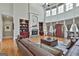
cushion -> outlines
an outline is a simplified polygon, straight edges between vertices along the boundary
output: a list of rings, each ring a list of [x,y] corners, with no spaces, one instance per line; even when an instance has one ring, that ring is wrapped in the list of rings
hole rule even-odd
[[[67,54],[67,56],[79,56],[79,46],[73,46],[69,51]]]
[[[79,45],[79,39],[75,44],[75,45]]]

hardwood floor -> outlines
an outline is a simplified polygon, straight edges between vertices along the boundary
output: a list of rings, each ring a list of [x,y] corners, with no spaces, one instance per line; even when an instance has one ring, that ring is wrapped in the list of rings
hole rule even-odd
[[[1,43],[0,41],[0,53],[2,53],[9,56],[21,56],[22,55],[17,46],[16,42],[12,39],[3,39]],[[40,37],[32,38],[31,37],[32,42],[36,42],[34,43],[40,42],[40,39],[43,38],[48,37],[46,36],[38,36]],[[61,41],[65,40],[62,38],[61,38],[53,37]]]
[[[40,42],[40,39],[43,39],[49,37],[47,36],[38,36],[40,37],[32,38],[31,37],[31,41],[34,42]],[[55,37],[51,37],[57,39],[59,41],[64,41],[64,38]]]
[[[9,56],[18,56],[22,54],[20,52],[16,45],[16,42],[12,39],[5,39],[1,42],[0,43],[0,53],[2,53]]]

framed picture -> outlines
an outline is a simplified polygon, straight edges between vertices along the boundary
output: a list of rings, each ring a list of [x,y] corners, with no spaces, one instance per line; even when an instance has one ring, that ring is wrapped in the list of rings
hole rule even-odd
[[[38,25],[38,16],[36,14],[32,13],[31,15],[30,13],[30,19],[32,26],[33,27],[37,27]]]
[[[11,31],[11,25],[10,24],[6,24],[5,27],[4,31]]]

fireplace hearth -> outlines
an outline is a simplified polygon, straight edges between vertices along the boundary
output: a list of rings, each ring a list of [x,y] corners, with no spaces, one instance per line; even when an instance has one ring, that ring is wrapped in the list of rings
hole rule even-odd
[[[32,31],[32,35],[38,35],[38,30],[37,29],[33,29]]]

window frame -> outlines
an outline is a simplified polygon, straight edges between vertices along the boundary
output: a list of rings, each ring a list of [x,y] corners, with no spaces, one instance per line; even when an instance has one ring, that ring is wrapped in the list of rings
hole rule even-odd
[[[58,14],[65,12],[64,11],[64,5],[60,5],[59,7],[58,5]]]
[[[50,16],[50,10],[46,10],[46,17]]]
[[[76,7],[79,7],[79,3],[76,3]]]
[[[53,16],[57,14],[57,8],[53,8],[52,10],[51,8],[52,13],[52,17]]]
[[[67,3],[65,4],[66,6],[66,11],[70,11],[69,10],[73,9],[73,3]]]

